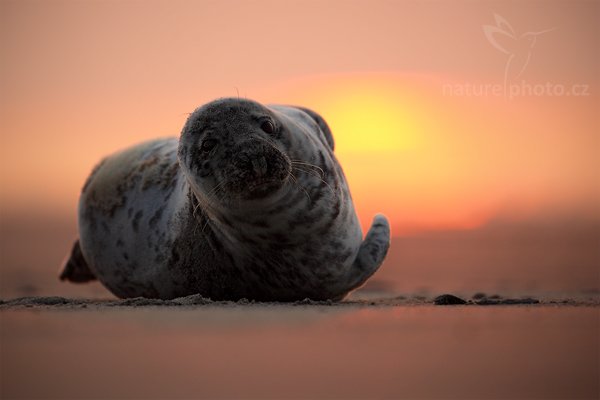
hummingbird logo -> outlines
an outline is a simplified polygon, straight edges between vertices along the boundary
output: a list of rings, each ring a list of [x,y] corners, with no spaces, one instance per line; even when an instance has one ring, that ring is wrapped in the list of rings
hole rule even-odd
[[[483,30],[486,37],[491,44],[497,49],[508,56],[504,73],[504,83],[505,91],[507,83],[516,80],[522,75],[530,61],[532,50],[536,43],[538,36],[557,29],[553,28],[535,32],[526,32],[518,36],[515,31],[508,21],[498,14],[494,14],[496,25],[483,25]]]

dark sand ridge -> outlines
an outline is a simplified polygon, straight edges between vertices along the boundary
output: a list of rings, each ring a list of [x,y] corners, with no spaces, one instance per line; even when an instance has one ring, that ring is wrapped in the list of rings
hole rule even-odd
[[[472,306],[522,306],[545,305],[596,306],[600,305],[600,297],[596,295],[576,298],[550,298],[538,299],[527,296],[515,297],[506,297],[498,295],[488,296],[482,293],[477,293],[467,300],[449,294],[445,294],[430,298],[421,295],[365,298],[365,296],[355,295],[346,300],[340,302],[326,301],[316,301],[308,299],[289,303],[271,302],[257,302],[246,299],[242,299],[238,301],[215,301],[205,298],[200,295],[194,295],[168,300],[141,298],[143,297],[124,299],[98,299],[68,298],[56,296],[41,297],[37,296],[0,300],[0,309],[31,308],[96,308],[119,307],[131,308],[151,306],[160,307],[180,307],[203,306],[225,307],[244,306],[262,307],[285,306],[295,307],[302,306],[353,307],[388,307],[430,305],[447,306],[457,305]]]

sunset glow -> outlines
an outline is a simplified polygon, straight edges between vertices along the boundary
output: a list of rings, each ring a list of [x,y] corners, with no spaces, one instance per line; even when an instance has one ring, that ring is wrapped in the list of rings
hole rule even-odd
[[[510,104],[501,99],[459,98],[443,97],[440,89],[443,78],[433,76],[383,73],[318,77],[292,82],[278,93],[266,93],[265,97],[276,101],[301,104],[319,111],[329,123],[336,140],[336,154],[342,163],[351,186],[363,226],[368,226],[374,213],[383,212],[391,218],[396,234],[433,229],[468,229],[480,226],[499,213],[539,212],[547,208],[577,204],[585,210],[591,207],[586,195],[597,196],[596,188],[585,183],[593,174],[591,149],[585,145],[593,142],[593,136],[581,126],[580,141],[572,142],[572,134],[563,130],[564,124],[574,123],[570,115],[557,114],[549,121],[546,110],[561,107],[560,103],[547,103],[544,111],[529,100],[527,106]],[[581,181],[566,178],[566,169],[581,177]],[[540,135],[544,138],[544,152],[538,152]],[[531,136],[521,134],[522,130],[541,133]],[[591,109],[579,111],[592,114]],[[503,119],[508,112],[511,119]]]
[[[347,66],[347,60],[330,56],[331,47],[320,40],[336,29],[348,30],[333,20],[322,21],[310,40],[292,35],[275,52],[266,44],[265,51],[280,54],[276,60],[253,51],[247,63],[240,63],[235,51],[245,54],[236,35],[224,37],[223,46],[197,45],[194,30],[217,30],[217,16],[230,11],[226,4],[198,5],[195,13],[169,6],[169,23],[180,28],[177,41],[167,41],[159,29],[137,17],[140,9],[132,3],[123,5],[96,4],[85,7],[75,2],[68,7],[39,5],[39,14],[24,18],[15,6],[15,18],[5,20],[4,27],[11,33],[3,75],[1,168],[2,204],[9,214],[26,210],[74,215],[80,188],[92,167],[104,156],[124,147],[152,138],[178,135],[189,111],[218,97],[240,96],[266,103],[295,104],[308,107],[321,114],[331,126],[336,143],[336,153],[348,178],[361,222],[365,227],[375,213],[383,212],[390,218],[395,235],[426,230],[475,228],[500,215],[574,212],[595,216],[600,192],[597,169],[598,126],[595,107],[598,94],[592,90],[587,97],[520,96],[509,101],[502,97],[444,94],[444,86],[459,87],[465,82],[473,87],[501,81],[504,57],[487,42],[480,26],[492,17],[487,8],[465,26],[472,30],[462,36],[451,57],[439,50],[440,34],[421,29],[410,20],[401,25],[381,10],[371,16],[397,27],[398,33],[386,36],[388,47],[375,46],[384,39],[372,37],[368,29],[354,35],[350,42],[376,54],[387,63],[371,67]],[[569,73],[548,69],[570,60],[552,55],[571,52],[571,46],[584,32],[563,30],[560,36],[549,33],[540,45],[553,44],[552,50],[540,47],[525,76],[532,84],[549,76],[567,85],[571,80]],[[110,31],[91,12],[94,7],[104,10],[119,8]],[[449,68],[388,67],[410,59],[429,61]],[[243,6],[228,19],[239,30],[248,24]],[[412,41],[403,39],[403,47],[396,47],[396,38],[413,37],[416,33],[426,44],[411,48]],[[598,75],[583,69],[578,79],[592,87]],[[448,11],[428,10],[428,18],[446,20]],[[54,32],[48,24],[57,18],[63,21],[62,30]],[[49,54],[43,38],[51,32],[53,53]],[[185,62],[172,64],[178,52],[188,54]],[[268,34],[268,27],[253,26],[256,35]],[[207,60],[219,60],[222,69],[213,69]],[[139,37],[153,46],[136,48]],[[276,62],[289,61],[288,70],[277,68]],[[293,14],[300,18],[307,11],[299,7]],[[340,11],[335,5],[326,6],[331,14]],[[398,15],[398,6],[391,6],[389,15]],[[134,60],[129,58],[130,48],[138,49]],[[197,24],[194,15],[203,15],[203,24]],[[88,25],[77,24],[78,19],[87,17]],[[74,57],[82,47],[87,50],[80,58]],[[552,22],[540,21],[539,26],[554,26]],[[339,54],[356,54],[350,47]],[[357,60],[367,63],[369,58],[362,55]],[[473,50],[482,56],[472,61]]]

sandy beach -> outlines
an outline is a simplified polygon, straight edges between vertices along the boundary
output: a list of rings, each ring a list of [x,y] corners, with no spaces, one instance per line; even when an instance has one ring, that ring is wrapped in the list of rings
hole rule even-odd
[[[474,304],[458,306],[436,306],[428,299],[410,297],[394,298],[369,298],[359,293],[343,303],[316,303],[308,301],[293,303],[212,302],[193,296],[179,300],[181,305],[139,300],[88,300],[54,297],[21,299],[0,304],[1,332],[2,399],[178,398],[402,398],[547,399],[551,398],[596,399],[599,392],[599,309],[597,300],[542,300],[539,304],[482,306]]]

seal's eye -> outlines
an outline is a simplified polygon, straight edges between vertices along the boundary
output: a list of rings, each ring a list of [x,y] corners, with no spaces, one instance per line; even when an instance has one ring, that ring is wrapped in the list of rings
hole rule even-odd
[[[201,149],[204,152],[208,152],[212,150],[217,144],[217,141],[213,139],[207,139],[202,142]]]
[[[261,123],[261,129],[265,132],[269,134],[273,134],[275,132],[275,128],[273,123],[271,121],[267,120]]]

